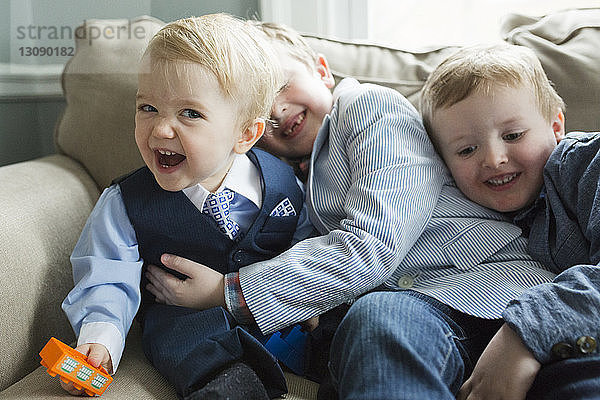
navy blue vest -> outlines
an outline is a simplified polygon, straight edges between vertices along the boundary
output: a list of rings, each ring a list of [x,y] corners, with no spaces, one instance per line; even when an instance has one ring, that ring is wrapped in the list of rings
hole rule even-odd
[[[261,150],[252,150],[246,154],[258,168],[263,180],[263,203],[258,215],[247,232],[235,243],[219,230],[213,218],[199,211],[182,191],[172,192],[160,188],[149,168],[143,167],[116,181],[120,186],[126,210],[136,234],[140,254],[146,264],[153,264],[165,268],[160,262],[160,256],[164,253],[170,253],[190,259],[208,266],[224,274],[237,271],[240,267],[259,261],[269,259],[290,247],[303,203],[303,194],[297,183],[291,167],[275,157]],[[270,217],[270,212],[286,197],[290,199],[298,215],[281,217]]]

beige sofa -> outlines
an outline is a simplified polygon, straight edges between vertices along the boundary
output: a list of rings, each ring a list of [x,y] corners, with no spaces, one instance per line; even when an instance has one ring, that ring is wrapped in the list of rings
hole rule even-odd
[[[68,343],[74,342],[74,335],[60,308],[60,303],[72,286],[69,255],[84,223],[102,189],[114,178],[142,164],[133,140],[134,97],[136,90],[136,62],[150,37],[163,23],[148,16],[132,20],[92,20],[85,25],[107,29],[105,37],[91,41],[85,38],[78,41],[76,54],[66,66],[63,76],[63,85],[67,106],[63,116],[57,124],[55,138],[58,154],[0,168],[0,213],[2,222],[0,228],[0,267],[3,288],[0,294],[0,399],[48,399],[69,397],[59,388],[57,379],[49,376],[39,364],[38,352],[52,335]],[[600,130],[600,9],[566,11],[542,18],[510,17],[502,27],[503,40],[531,47],[537,52],[548,74],[567,103],[567,130]],[[315,37],[307,37],[315,49],[325,54],[338,79],[350,75],[362,81],[378,83],[394,87],[415,103],[420,87],[432,68],[455,49],[447,47],[416,53],[364,43],[352,43]],[[108,399],[173,399],[176,395],[166,382],[146,361],[141,350],[139,327],[134,325],[127,339],[126,351],[113,383],[103,396]],[[315,383],[288,374],[290,392],[287,399],[314,399],[318,387]],[[110,33],[119,28],[139,28],[146,34],[117,39]]]

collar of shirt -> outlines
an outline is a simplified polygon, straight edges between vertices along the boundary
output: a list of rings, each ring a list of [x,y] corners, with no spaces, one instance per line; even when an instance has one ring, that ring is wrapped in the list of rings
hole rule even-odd
[[[241,155],[237,154],[222,184],[217,190],[217,192],[222,191],[225,187],[243,196],[252,202],[260,209],[262,205],[262,180],[257,166],[250,160],[246,154]],[[202,210],[205,201],[209,193],[202,185],[198,184],[191,187],[183,189],[184,193],[199,210]]]
[[[507,213],[509,217],[511,217],[513,223],[521,228],[524,236],[529,237],[530,230],[537,215],[544,210],[545,206],[545,202],[546,192],[544,187],[541,191],[538,197],[533,204],[515,212],[511,213]]]

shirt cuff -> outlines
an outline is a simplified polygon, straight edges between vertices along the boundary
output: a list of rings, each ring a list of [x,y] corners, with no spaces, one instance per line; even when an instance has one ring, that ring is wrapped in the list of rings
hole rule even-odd
[[[225,282],[224,284],[225,290],[225,301],[227,309],[233,316],[240,325],[251,325],[256,323],[251,313],[243,295],[240,282],[239,273],[232,273],[226,274],[224,278]]]
[[[116,372],[124,349],[124,341],[118,329],[113,324],[105,322],[93,322],[82,325],[78,339],[77,345],[96,343],[104,345],[107,349],[111,357],[112,367],[109,371],[112,375]]]

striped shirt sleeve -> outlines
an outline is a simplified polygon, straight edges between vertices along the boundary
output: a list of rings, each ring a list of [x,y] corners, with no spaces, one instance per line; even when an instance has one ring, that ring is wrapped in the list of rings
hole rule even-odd
[[[382,284],[393,272],[417,240],[430,218],[446,178],[444,166],[436,155],[423,127],[419,114],[403,96],[392,90],[374,86],[357,84],[341,95],[329,118],[325,120],[314,146],[307,192],[307,201],[312,222],[322,235],[302,241],[276,258],[240,268],[240,284],[249,308],[262,332],[266,334],[320,314]]]

